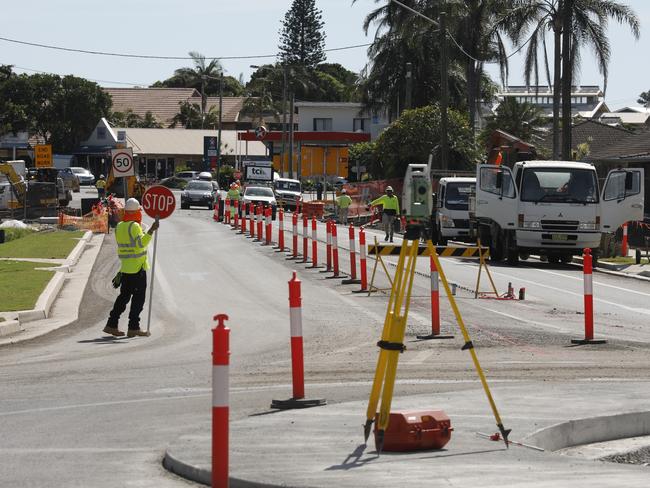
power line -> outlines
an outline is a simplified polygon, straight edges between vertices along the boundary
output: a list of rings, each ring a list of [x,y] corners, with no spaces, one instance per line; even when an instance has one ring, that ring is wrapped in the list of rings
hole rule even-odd
[[[124,85],[135,86],[148,87],[149,85],[145,83],[137,83],[123,82],[107,80],[94,79],[90,78],[84,78],[90,81],[103,83],[107,83]],[[59,76],[65,76],[58,73],[23,67],[15,65],[10,65],[14,68],[19,69],[25,71],[44,74],[51,74]]]
[[[194,59],[190,56],[172,56],[150,55],[145,55],[125,53],[119,53],[100,51],[96,51],[50,45],[25,41],[3,37],[0,37],[0,40],[17,44],[68,52],[96,55],[118,57],[144,59],[173,60],[189,60]],[[270,58],[276,58],[278,54],[267,54],[263,55],[233,56],[206,56],[205,59],[234,60]],[[336,48],[326,49],[323,51],[329,52],[353,49],[370,46],[371,43],[346,46]]]

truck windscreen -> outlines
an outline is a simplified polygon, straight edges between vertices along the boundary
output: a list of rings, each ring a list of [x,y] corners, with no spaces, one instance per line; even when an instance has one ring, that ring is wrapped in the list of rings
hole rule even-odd
[[[445,208],[452,210],[468,210],[469,206],[469,198],[470,194],[475,188],[475,183],[449,183],[447,186],[445,198]]]
[[[296,192],[301,192],[300,183],[296,182],[284,181],[277,181],[276,184],[276,189],[278,190],[282,190]]]
[[[531,202],[578,203],[598,203],[598,186],[596,176],[596,172],[592,170],[572,168],[525,168],[521,185],[521,200]]]

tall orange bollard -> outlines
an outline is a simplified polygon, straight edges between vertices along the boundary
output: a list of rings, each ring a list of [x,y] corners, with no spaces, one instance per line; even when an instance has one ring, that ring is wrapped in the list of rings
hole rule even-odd
[[[317,226],[317,222],[315,217],[312,217],[312,223],[311,221],[312,227],[312,264],[311,268],[318,268],[318,249]]]
[[[360,280],[357,279],[356,262],[355,234],[354,226],[351,223],[349,226],[349,234],[350,256],[350,278],[342,280],[342,284],[361,284]]]
[[[368,287],[367,278],[366,250],[366,242],[365,231],[363,227],[360,228],[359,235],[360,259],[360,269],[361,283],[361,287],[359,291],[363,292],[367,291],[367,285]]]
[[[295,211],[292,215],[292,255],[289,259],[294,259],[294,260],[298,258],[298,215]]]
[[[258,204],[256,212],[257,224],[257,241],[263,241],[263,206],[262,204]]]
[[[592,260],[591,249],[585,248],[583,251],[583,264],[584,286],[584,310],[585,330],[584,339],[572,339],[570,343],[577,344],[601,344],[606,343],[606,340],[597,340],[593,338],[593,284],[592,275],[593,271],[592,266]]]
[[[228,488],[229,484],[229,357],[230,353],[229,346],[229,337],[230,329],[224,325],[228,318],[227,314],[218,314],[213,319],[218,322],[218,326],[212,329],[213,335],[212,406],[212,460],[211,487]]]
[[[242,209],[242,216],[240,234],[246,234],[247,230],[247,216],[248,218],[247,209],[247,204],[243,202],[242,203],[241,207]]]
[[[627,257],[628,253],[628,222],[625,222],[622,226],[623,235],[622,236],[621,254],[623,257]]]
[[[238,200],[234,200],[234,230],[237,230],[239,227],[239,202]]]
[[[332,268],[332,226],[333,224],[331,219],[328,219],[326,223],[326,272],[330,272]]]
[[[249,203],[250,220],[249,225],[250,223],[250,237],[254,239],[255,241],[256,224],[257,222],[256,207],[253,203]]]
[[[271,245],[272,235],[272,210],[270,206],[265,209],[265,224],[266,238],[265,245]]]
[[[300,263],[307,263],[308,261],[308,220],[307,218],[304,214],[303,217],[303,259]]]
[[[282,208],[281,207],[278,211],[279,228],[278,233],[278,248],[280,252],[284,252],[285,243],[284,238],[284,212]]]
[[[430,277],[431,299],[431,309],[432,331],[430,335],[421,335],[415,336],[419,339],[429,340],[432,339],[450,339],[455,337],[452,335],[440,335],[440,309],[439,286],[439,274],[434,260],[432,256],[430,256]]]
[[[333,275],[327,278],[339,278],[342,276],[339,272],[338,245],[337,238],[337,224],[334,222],[332,222],[331,227],[332,249],[333,271]]]
[[[224,216],[223,223],[226,224],[230,224],[230,199],[226,197],[225,201],[224,212]]]
[[[324,405],[327,403],[324,399],[305,399],[304,376],[304,355],[302,329],[302,313],[301,282],[297,277],[296,271],[293,271],[292,279],[288,282],[289,288],[290,324],[291,345],[292,377],[293,395],[291,399],[287,400],[273,400],[270,408],[284,409],[297,408],[301,408]]]

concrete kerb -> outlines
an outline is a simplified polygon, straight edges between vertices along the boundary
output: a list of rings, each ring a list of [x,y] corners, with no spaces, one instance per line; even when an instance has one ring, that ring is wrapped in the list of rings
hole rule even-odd
[[[25,311],[18,311],[18,320],[20,323],[24,323],[48,318],[51,307],[59,293],[64,283],[66,272],[59,271],[55,273],[54,277],[49,282],[39,297],[35,305],[34,309]]]
[[[84,235],[80,239],[78,243],[68,256],[62,267],[67,267],[68,271],[71,266],[76,265],[85,248],[86,244],[89,242],[92,237],[92,231],[86,231]]]
[[[12,320],[6,321],[0,322],[0,336],[9,335],[20,331],[21,329],[20,324],[18,320]]]

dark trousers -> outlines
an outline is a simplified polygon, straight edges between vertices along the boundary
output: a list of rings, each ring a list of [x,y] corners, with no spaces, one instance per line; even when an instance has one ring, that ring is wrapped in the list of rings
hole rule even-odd
[[[107,326],[117,328],[120,316],[125,310],[127,305],[131,300],[128,328],[131,330],[139,330],[140,314],[143,308],[145,302],[147,282],[145,269],[141,269],[137,274],[129,274],[123,273],[121,281],[120,292],[111,311],[107,322]]]

